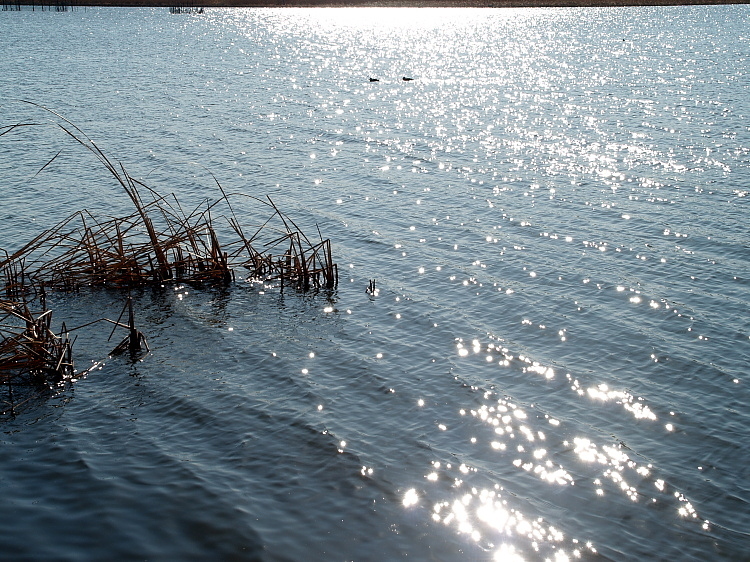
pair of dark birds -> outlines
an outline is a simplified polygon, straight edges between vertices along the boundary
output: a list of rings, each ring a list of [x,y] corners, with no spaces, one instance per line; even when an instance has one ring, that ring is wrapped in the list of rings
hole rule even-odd
[[[405,81],[412,81],[415,79],[408,77],[402,77],[402,80]],[[371,82],[377,82],[381,81],[379,79],[370,77],[369,80]]]

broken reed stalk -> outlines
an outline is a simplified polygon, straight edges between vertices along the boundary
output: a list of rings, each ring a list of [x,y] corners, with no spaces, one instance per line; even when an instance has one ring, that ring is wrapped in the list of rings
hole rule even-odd
[[[119,355],[129,350],[131,357],[143,352],[148,352],[149,348],[144,335],[135,328],[134,314],[131,297],[129,296],[117,322],[113,322],[115,325],[109,339],[110,339],[118,327],[126,327],[130,333],[109,353],[113,356]],[[128,322],[127,326],[119,323],[126,309],[128,312]],[[106,318],[102,320],[112,322]]]

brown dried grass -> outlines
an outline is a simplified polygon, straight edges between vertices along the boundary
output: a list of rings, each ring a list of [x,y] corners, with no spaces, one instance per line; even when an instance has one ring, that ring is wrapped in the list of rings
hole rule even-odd
[[[268,219],[249,237],[238,219],[229,197],[213,175],[220,197],[186,214],[175,195],[163,196],[142,182],[130,176],[122,165],[109,159],[83,131],[56,112],[32,103],[58,117],[57,126],[76,142],[92,153],[104,166],[133,203],[134,212],[128,216],[101,220],[84,209],[77,212],[35,238],[19,250],[0,259],[0,273],[5,279],[5,295],[12,298],[29,289],[44,287],[69,290],[87,286],[106,286],[126,288],[162,283],[169,280],[179,282],[229,282],[235,279],[235,269],[242,267],[249,277],[272,281],[306,291],[312,288],[335,288],[338,280],[337,266],[332,260],[330,240],[322,238],[318,230],[319,241],[312,242],[268,196],[265,200],[249,197],[268,212]],[[212,215],[226,219],[233,235],[232,239],[220,241]],[[32,124],[6,126],[0,136],[18,127]]]

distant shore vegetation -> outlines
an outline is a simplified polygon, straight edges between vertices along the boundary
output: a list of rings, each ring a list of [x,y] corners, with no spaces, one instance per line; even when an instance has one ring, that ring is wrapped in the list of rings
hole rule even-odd
[[[238,7],[382,7],[467,7],[508,8],[535,7],[599,7],[644,6],[699,5],[746,4],[748,0],[194,0],[180,3],[172,0],[4,0],[3,8],[27,6],[31,8],[51,6],[88,7],[154,7],[177,8],[172,12],[198,12],[203,8]]]

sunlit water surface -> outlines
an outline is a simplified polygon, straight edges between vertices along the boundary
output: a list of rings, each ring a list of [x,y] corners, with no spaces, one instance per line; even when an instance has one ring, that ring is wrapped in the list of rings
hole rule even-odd
[[[135,293],[139,326],[148,336],[152,352],[136,364],[108,357],[107,328],[80,331],[74,350],[80,371],[99,360],[105,363],[62,393],[34,403],[0,426],[0,556],[10,559],[524,560],[565,559],[662,560],[746,559],[750,546],[750,372],[750,238],[748,229],[750,180],[750,7],[726,6],[610,9],[463,10],[209,10],[203,15],[170,15],[167,9],[0,12],[2,124],[60,122],[54,116],[15,100],[41,103],[71,120],[138,178],[191,207],[218,195],[211,172],[227,191],[269,196],[301,226],[331,237],[341,276],[338,290],[304,295],[242,280],[227,288],[172,286]],[[130,214],[129,201],[94,160],[56,127],[18,128],[0,138],[0,247],[11,250],[81,207],[100,215]],[[125,296],[112,290],[50,295],[55,327],[118,316]]]

